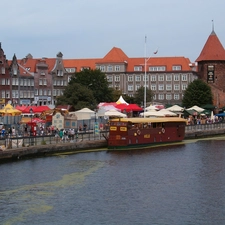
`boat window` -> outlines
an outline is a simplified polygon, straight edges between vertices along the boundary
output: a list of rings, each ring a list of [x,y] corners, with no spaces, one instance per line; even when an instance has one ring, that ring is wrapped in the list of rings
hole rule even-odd
[[[162,128],[162,123],[157,123],[156,127],[157,125],[157,128]]]

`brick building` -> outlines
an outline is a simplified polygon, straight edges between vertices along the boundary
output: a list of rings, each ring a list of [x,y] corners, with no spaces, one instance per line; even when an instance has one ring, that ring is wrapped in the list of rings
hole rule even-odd
[[[212,31],[207,40],[199,56],[196,60],[198,64],[198,68],[197,73],[198,71],[199,78],[203,80],[210,85],[213,95],[213,103],[218,109],[225,106],[225,50],[215,32],[213,28]]]

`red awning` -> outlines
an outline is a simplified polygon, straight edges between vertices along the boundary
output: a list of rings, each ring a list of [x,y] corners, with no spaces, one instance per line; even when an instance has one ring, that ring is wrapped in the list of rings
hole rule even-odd
[[[143,109],[136,104],[128,104],[130,105],[124,104],[119,104],[115,106],[117,108],[121,110],[122,111],[126,110],[125,111],[127,112],[134,111],[143,111]]]

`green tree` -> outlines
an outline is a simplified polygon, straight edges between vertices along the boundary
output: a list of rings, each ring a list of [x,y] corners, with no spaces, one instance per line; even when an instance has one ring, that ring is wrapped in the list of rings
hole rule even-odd
[[[139,105],[140,106],[144,104],[144,95],[145,89],[142,85],[136,92],[134,96],[134,99],[135,103]],[[153,100],[154,94],[150,88],[149,90],[146,86],[146,103],[149,102],[151,102]]]
[[[209,85],[200,79],[196,79],[188,85],[187,89],[185,90],[184,95],[182,102],[182,105],[187,108],[189,108],[195,105],[199,106],[199,107],[203,106],[201,105],[212,104],[213,100],[213,97],[211,89]]]
[[[93,70],[85,69],[83,71],[75,73],[75,75],[73,75],[69,83],[69,85],[72,85],[74,83],[78,83],[86,87],[91,90],[92,90],[93,94],[94,97],[97,103],[97,104],[101,102],[109,102],[113,100],[113,94],[112,88],[109,88],[108,82],[105,74],[103,73],[98,69]]]
[[[71,105],[77,110],[87,107],[91,109],[95,109],[97,104],[93,94],[93,91],[89,89],[89,88],[78,83],[70,83],[66,88],[64,91],[63,95],[58,97],[57,100],[57,105],[64,105],[66,104]]]

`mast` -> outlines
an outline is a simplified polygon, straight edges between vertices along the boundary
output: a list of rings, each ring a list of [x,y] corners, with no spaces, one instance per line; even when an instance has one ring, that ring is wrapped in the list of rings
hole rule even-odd
[[[147,62],[147,57],[146,59],[147,55],[147,50],[146,49],[147,45],[146,47],[147,43],[147,38],[145,35],[145,51],[144,60],[145,58],[144,67],[145,67],[144,70],[145,71],[144,74],[144,119],[145,117],[146,103],[146,70],[147,64],[146,66]]]

